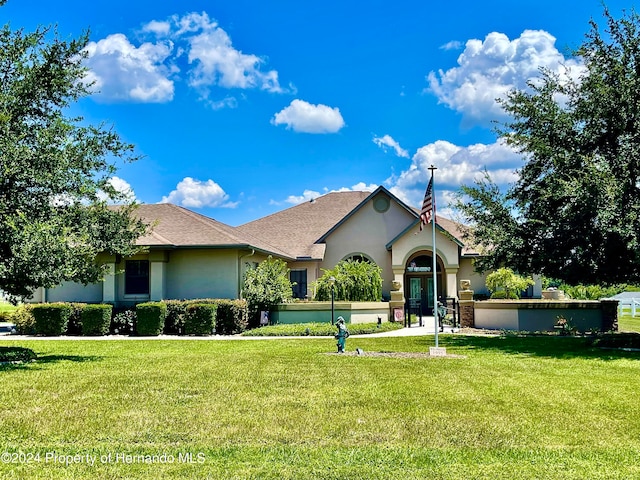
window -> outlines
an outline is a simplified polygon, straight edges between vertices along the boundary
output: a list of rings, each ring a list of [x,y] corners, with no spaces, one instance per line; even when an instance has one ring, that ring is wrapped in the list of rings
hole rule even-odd
[[[300,270],[290,270],[290,281],[295,284],[292,286],[293,294],[294,298],[302,299],[306,298],[307,294],[307,269],[302,269]]]
[[[125,264],[125,295],[148,295],[150,290],[149,285],[149,260],[127,260]]]
[[[376,263],[366,256],[362,254],[354,254],[349,256],[344,260],[351,260],[356,262],[365,263]]]

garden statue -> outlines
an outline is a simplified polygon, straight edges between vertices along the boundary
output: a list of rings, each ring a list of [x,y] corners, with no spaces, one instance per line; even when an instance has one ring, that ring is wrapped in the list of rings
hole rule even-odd
[[[338,333],[334,336],[337,340],[337,349],[338,353],[344,353],[345,349],[346,338],[348,338],[350,334],[345,325],[343,316],[339,316],[336,323],[336,327],[338,328]]]

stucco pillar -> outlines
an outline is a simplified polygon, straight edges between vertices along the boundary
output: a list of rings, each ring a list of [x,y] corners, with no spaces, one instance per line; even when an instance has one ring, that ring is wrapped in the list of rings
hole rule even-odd
[[[456,297],[457,293],[457,276],[458,268],[446,268],[446,286],[447,284],[446,293],[446,297]]]
[[[166,263],[162,262],[150,262],[150,301],[159,301],[164,299],[166,294]]]
[[[389,319],[400,322],[404,322],[404,306],[405,302],[403,288],[404,270],[394,269],[394,280],[392,283],[392,288],[390,294],[389,311]],[[395,315],[397,310],[399,316],[401,311],[402,318],[400,318]]]
[[[149,254],[150,269],[149,273],[150,277],[150,301],[159,301],[166,298],[166,264],[168,261],[168,253],[165,251],[151,251]]]
[[[105,264],[106,268],[106,273],[102,285],[102,303],[116,303],[116,266],[115,262],[109,262]]]

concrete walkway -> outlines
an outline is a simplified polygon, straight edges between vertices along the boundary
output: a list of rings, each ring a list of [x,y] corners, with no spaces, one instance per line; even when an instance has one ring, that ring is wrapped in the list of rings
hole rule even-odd
[[[98,341],[121,340],[200,340],[204,341],[219,340],[260,340],[295,339],[334,338],[331,336],[253,336],[231,335],[197,336],[171,335],[162,335],[145,337],[141,336],[116,335],[98,336],[58,336],[54,337],[40,336],[11,335],[7,333],[0,333],[0,341],[5,340],[35,341],[42,340],[85,340]],[[411,327],[405,327],[401,329],[379,333],[356,335],[351,335],[350,338],[367,338],[434,335],[434,317],[423,317],[423,325],[422,327],[415,324]],[[445,326],[444,331],[439,333],[456,333],[459,329]]]

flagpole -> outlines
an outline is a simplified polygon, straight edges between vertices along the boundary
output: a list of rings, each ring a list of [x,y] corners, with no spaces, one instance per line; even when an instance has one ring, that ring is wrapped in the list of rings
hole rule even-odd
[[[433,300],[434,304],[433,308],[435,331],[435,347],[438,347],[438,332],[439,328],[438,315],[437,279],[436,241],[436,228],[435,205],[435,185],[433,184],[434,172],[437,168],[432,165],[428,168],[431,172],[432,193],[433,199],[431,207],[432,211],[431,217],[432,223],[432,244],[433,248],[432,257],[433,285]]]

